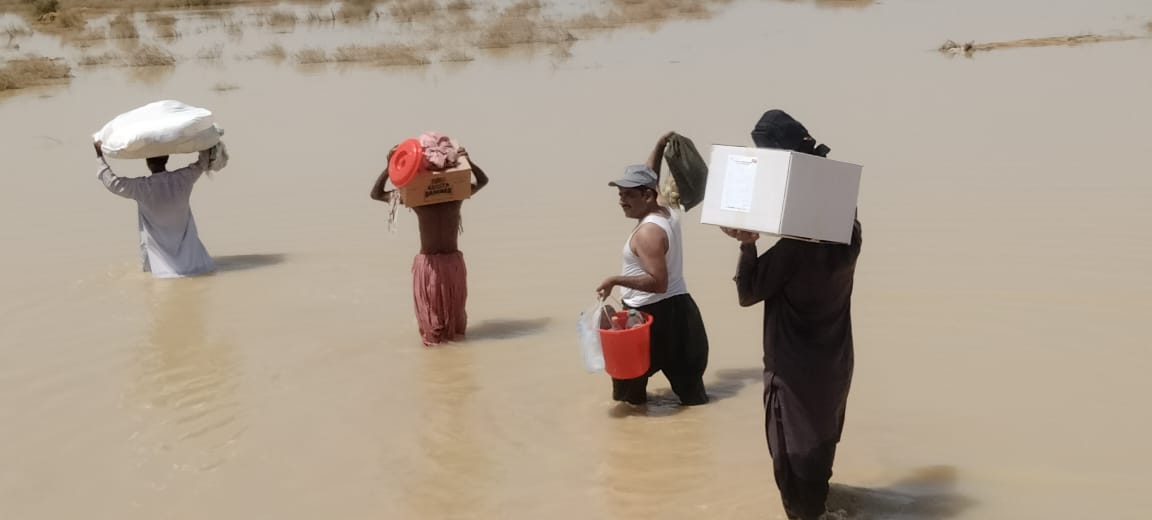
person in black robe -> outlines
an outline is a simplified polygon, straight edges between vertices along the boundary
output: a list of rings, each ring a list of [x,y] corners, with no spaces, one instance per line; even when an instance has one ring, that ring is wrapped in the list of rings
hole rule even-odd
[[[765,428],[776,481],[788,519],[813,520],[824,516],[836,447],[841,437],[854,362],[851,317],[851,300],[856,262],[860,252],[862,238],[860,221],[856,218],[850,245],[782,239],[758,256],[755,233],[727,229],[723,232],[740,241],[740,256],[735,280],[741,307],[763,303],[763,345]],[[825,157],[830,148],[817,144],[804,126],[783,111],[773,110],[764,114],[751,134],[757,147],[785,149]]]

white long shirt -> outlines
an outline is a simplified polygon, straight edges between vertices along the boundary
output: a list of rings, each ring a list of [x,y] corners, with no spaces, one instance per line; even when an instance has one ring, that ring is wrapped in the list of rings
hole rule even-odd
[[[215,272],[215,264],[200,240],[190,206],[190,196],[195,183],[207,169],[209,156],[207,152],[201,152],[199,160],[182,169],[151,174],[146,177],[128,178],[116,176],[103,157],[98,158],[98,177],[111,193],[136,201],[138,206],[141,254],[144,272],[150,272],[154,278],[175,278]]]

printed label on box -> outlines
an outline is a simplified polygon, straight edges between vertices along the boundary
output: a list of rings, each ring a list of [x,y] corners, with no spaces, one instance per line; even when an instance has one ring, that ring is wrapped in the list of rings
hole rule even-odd
[[[758,164],[757,158],[753,156],[732,155],[728,157],[725,173],[725,182],[720,205],[721,209],[746,213],[750,212],[754,195],[756,173]]]

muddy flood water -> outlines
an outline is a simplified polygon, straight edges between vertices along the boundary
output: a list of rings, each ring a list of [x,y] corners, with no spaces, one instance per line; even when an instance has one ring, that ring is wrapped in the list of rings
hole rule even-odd
[[[130,67],[91,57],[129,52],[121,40],[79,43],[43,33],[16,37],[0,53],[5,60],[32,52],[70,62],[72,81],[0,94],[0,519],[783,519],[762,426],[761,309],[738,307],[733,280],[738,247],[691,211],[685,225],[685,279],[703,312],[711,343],[708,406],[680,409],[661,374],[648,386],[655,399],[644,416],[618,413],[607,376],[583,371],[575,324],[600,281],[620,269],[620,246],[632,228],[607,183],[628,164],[644,161],[658,135],[673,129],[706,146],[750,143],[749,132],[762,111],[779,106],[795,115],[841,160],[865,165],[859,207],[865,237],[853,303],[857,365],[830,503],[856,519],[1142,519],[1152,517],[1151,395],[1152,183],[1148,141],[1152,128],[1152,39],[1002,50],[965,57],[936,52],[944,40],[982,42],[1081,34],[1147,34],[1152,4],[1144,0],[734,1],[712,5],[712,16],[688,16],[608,30],[570,30],[577,40],[491,51],[449,38],[428,52],[428,65],[388,67],[362,63],[299,64],[302,50],[394,40],[426,41],[427,26],[393,24],[388,16],[357,23],[262,25],[253,10],[177,13],[179,37],[158,38],[139,12],[139,40],[163,45],[178,61],[171,67]],[[192,202],[201,238],[222,269],[211,277],[162,281],[140,272],[136,209],[98,182],[90,135],[116,114],[157,99],[175,99],[214,110],[232,156],[229,168],[198,183]],[[412,309],[410,266],[418,247],[415,214],[402,210],[395,232],[387,229],[387,207],[367,197],[391,145],[427,129],[456,137],[492,178],[489,188],[465,204],[462,247],[469,269],[469,338],[458,345],[422,348]],[[121,175],[145,175],[143,161],[112,163]],[[577,9],[582,2],[558,2],[559,13]]]

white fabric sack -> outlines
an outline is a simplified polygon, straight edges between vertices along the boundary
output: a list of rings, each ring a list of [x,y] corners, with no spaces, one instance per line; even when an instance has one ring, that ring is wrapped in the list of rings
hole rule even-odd
[[[219,142],[222,131],[215,125],[214,116],[210,111],[202,108],[190,106],[175,100],[164,100],[148,104],[117,116],[92,136],[94,140],[100,141],[106,156],[117,159],[142,159],[158,156],[198,152],[213,147]]]
[[[590,373],[604,370],[605,365],[600,337],[600,324],[603,314],[603,303],[598,301],[595,305],[590,307],[581,313],[578,323],[578,333],[585,369]]]

